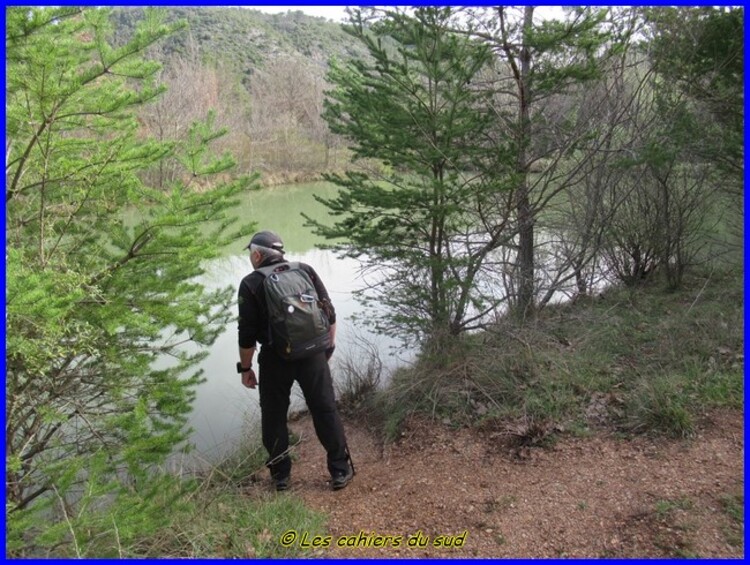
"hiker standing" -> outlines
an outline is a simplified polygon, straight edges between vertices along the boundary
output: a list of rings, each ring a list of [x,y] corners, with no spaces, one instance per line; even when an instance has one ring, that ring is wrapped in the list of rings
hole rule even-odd
[[[236,365],[244,386],[252,389],[259,385],[263,444],[269,455],[267,463],[277,491],[289,489],[291,465],[287,421],[292,386],[295,380],[299,383],[312,418],[317,436],[327,453],[327,464],[333,490],[344,488],[351,480],[354,473],[340,416],[337,409],[328,361],[335,347],[336,316],[327,291],[313,268],[303,263],[289,263],[284,260],[283,242],[276,233],[262,231],[255,234],[247,246],[254,271],[242,279],[238,292],[239,317],[238,322],[238,337],[240,362]],[[259,374],[257,379],[251,365],[258,341],[262,345],[258,358]]]

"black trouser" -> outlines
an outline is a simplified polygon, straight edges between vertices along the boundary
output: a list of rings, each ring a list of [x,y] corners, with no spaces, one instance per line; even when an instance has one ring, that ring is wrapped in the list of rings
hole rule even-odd
[[[309,358],[296,361],[285,361],[269,348],[263,348],[258,358],[262,435],[264,445],[270,456],[267,463],[273,477],[284,477],[289,475],[292,463],[287,450],[289,446],[287,419],[292,386],[295,380],[299,383],[312,418],[317,436],[327,453],[328,469],[332,476],[337,469],[345,472],[349,469],[346,441],[342,423],[337,409],[329,367],[324,352]]]

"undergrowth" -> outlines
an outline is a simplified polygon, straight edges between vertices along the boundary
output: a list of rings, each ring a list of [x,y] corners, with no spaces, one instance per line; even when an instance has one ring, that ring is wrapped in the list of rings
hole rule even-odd
[[[279,541],[284,533],[291,529],[308,532],[314,535],[325,533],[326,515],[308,509],[299,498],[289,493],[277,493],[270,491],[264,480],[268,475],[264,464],[266,453],[257,437],[248,439],[244,448],[236,451],[223,461],[202,472],[195,480],[195,489],[171,518],[169,525],[142,539],[137,547],[131,548],[130,555],[137,557],[220,558],[281,558],[305,556],[307,551],[296,546],[284,547]]]
[[[194,460],[178,472],[154,468],[149,484],[133,485],[130,492],[104,498],[95,491],[82,493],[81,510],[73,515],[67,507],[59,526],[25,520],[15,515],[7,530],[12,540],[6,551],[9,557],[56,558],[281,558],[308,556],[311,550],[294,545],[286,547],[279,541],[288,530],[309,532],[311,536],[325,533],[327,517],[305,507],[301,499],[290,493],[272,493],[264,463],[266,454],[258,436],[245,439],[244,446],[219,463],[193,471]],[[156,516],[150,509],[160,510]]]
[[[660,284],[648,284],[634,288],[611,288],[602,295],[543,309],[534,320],[522,326],[506,320],[482,332],[454,339],[434,355],[422,355],[414,367],[397,370],[386,387],[373,392],[368,387],[358,400],[359,414],[378,425],[387,439],[397,438],[402,420],[415,411],[452,425],[504,426],[522,435],[524,429],[534,433],[544,429],[585,433],[596,427],[610,427],[626,433],[649,433],[680,437],[691,436],[700,417],[713,407],[743,408],[743,289],[741,276],[715,273],[685,281],[684,289],[667,293]]]

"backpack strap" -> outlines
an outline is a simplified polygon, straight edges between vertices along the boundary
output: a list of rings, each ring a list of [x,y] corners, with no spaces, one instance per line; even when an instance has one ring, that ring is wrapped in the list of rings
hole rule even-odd
[[[300,262],[280,262],[268,265],[264,267],[258,268],[254,271],[262,275],[264,279],[274,273],[278,267],[284,265],[288,265],[288,269],[283,269],[286,270],[300,269]]]

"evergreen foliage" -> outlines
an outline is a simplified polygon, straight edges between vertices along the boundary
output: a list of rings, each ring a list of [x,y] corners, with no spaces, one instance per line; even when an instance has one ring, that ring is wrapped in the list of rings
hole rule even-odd
[[[486,261],[507,236],[502,230],[507,204],[504,194],[509,175],[507,142],[493,138],[488,114],[489,94],[473,84],[490,62],[488,47],[449,31],[454,12],[449,8],[418,8],[412,16],[392,11],[381,21],[369,27],[357,19],[346,29],[367,47],[370,57],[345,64],[333,64],[328,79],[334,86],[324,115],[332,131],[350,139],[356,160],[371,159],[383,164],[383,174],[351,173],[327,177],[343,188],[337,198],[324,201],[340,220],[330,227],[310,221],[324,237],[341,238],[334,248],[349,256],[362,258],[366,267],[378,273],[365,296],[385,306],[378,328],[408,337],[429,339],[461,333],[499,304]]]
[[[650,53],[654,68],[665,81],[660,87],[666,92],[672,90],[685,95],[695,104],[683,110],[695,122],[689,134],[692,138],[689,148],[701,158],[716,162],[730,177],[734,177],[734,190],[741,190],[736,185],[742,182],[744,166],[744,9],[740,7],[696,7],[692,8],[677,8],[645,9],[645,16],[653,34],[650,46]]]
[[[142,555],[276,555],[272,541],[288,526],[317,530],[323,523],[293,502],[263,507],[241,502],[225,513],[245,490],[219,495],[160,471],[170,455],[185,446],[187,417],[201,373],[196,366],[232,318],[234,289],[207,290],[197,283],[205,263],[236,238],[230,217],[238,196],[255,185],[255,177],[233,177],[233,157],[211,150],[219,144],[241,151],[246,171],[266,162],[285,167],[308,148],[321,149],[327,171],[337,149],[356,158],[353,171],[326,177],[341,188],[337,197],[321,200],[335,216],[330,225],[307,220],[340,254],[362,260],[366,284],[360,294],[374,305],[376,329],[422,343],[417,370],[401,372],[385,406],[391,416],[422,408],[458,422],[519,416],[578,423],[596,398],[615,398],[621,426],[631,430],[659,429],[686,435],[703,404],[741,406],[742,324],[729,306],[743,300],[734,273],[716,280],[720,229],[742,233],[744,156],[744,11],[740,8],[569,8],[563,21],[542,20],[527,6],[460,10],[433,7],[355,11],[346,27],[296,12],[272,16],[241,8],[9,8],[6,12],[6,531],[8,556],[128,557]],[[524,318],[570,288],[565,281],[575,279],[578,304],[551,308],[526,326],[498,318],[509,302]],[[195,99],[195,89],[179,90],[180,81],[204,86],[202,65],[223,71],[204,104],[190,107],[201,119],[191,125],[180,103]],[[143,111],[162,95],[157,57],[174,61],[170,116]],[[318,71],[333,54],[324,128],[318,121],[322,100]],[[630,287],[593,299],[593,273]],[[176,116],[181,138],[148,137]],[[672,294],[662,294],[646,283],[663,271]],[[686,271],[711,260],[712,271],[697,283]],[[230,143],[219,123],[243,129]],[[238,110],[203,113],[215,104]],[[218,96],[242,85],[242,96]],[[361,387],[374,390],[369,372]],[[333,132],[352,143],[343,149]],[[478,327],[488,332],[456,337]]]
[[[253,186],[251,177],[216,183],[206,180],[232,167],[232,157],[211,155],[210,143],[223,133],[213,130],[211,116],[194,126],[186,143],[158,143],[142,137],[134,112],[162,92],[151,80],[160,65],[140,58],[145,49],[183,26],[165,23],[161,12],[150,9],[129,42],[113,47],[109,9],[13,8],[7,9],[6,306],[6,512],[9,555],[44,555],[65,542],[81,557],[105,545],[115,549],[169,519],[169,506],[189,484],[180,484],[155,470],[186,438],[185,422],[201,372],[194,367],[231,318],[232,289],[208,291],[196,282],[204,261],[216,256],[221,246],[234,239],[227,212],[240,192]],[[167,157],[176,157],[185,167],[181,179],[161,191],[145,185],[140,174]]]

